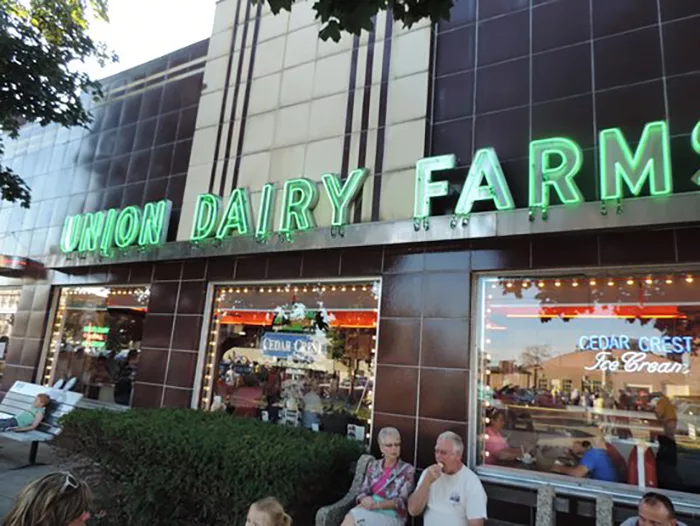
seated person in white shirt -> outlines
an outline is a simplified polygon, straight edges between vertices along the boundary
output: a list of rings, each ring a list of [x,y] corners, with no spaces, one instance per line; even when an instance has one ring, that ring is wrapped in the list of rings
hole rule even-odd
[[[484,526],[487,515],[487,496],[477,475],[463,464],[464,443],[458,434],[447,431],[438,437],[435,449],[436,464],[429,467],[422,473],[417,488],[408,501],[408,511],[411,516],[417,516],[424,513],[424,526]]]
[[[664,495],[654,492],[648,492],[641,498],[638,509],[638,516],[627,519],[619,526],[685,526],[684,524],[676,520],[675,511],[674,507],[670,499]]]

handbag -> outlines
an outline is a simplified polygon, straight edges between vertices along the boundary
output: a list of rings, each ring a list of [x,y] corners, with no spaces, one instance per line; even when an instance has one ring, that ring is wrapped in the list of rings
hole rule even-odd
[[[389,477],[386,481],[377,491],[373,492],[372,498],[374,502],[379,503],[388,500],[381,497],[376,494],[382,491],[402,473],[407,466],[406,463],[402,468]],[[392,517],[398,517],[397,511],[393,509],[389,510],[379,509],[371,510]]]

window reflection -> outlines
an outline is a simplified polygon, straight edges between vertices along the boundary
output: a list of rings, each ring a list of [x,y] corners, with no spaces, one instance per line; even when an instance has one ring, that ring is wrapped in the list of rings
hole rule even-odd
[[[4,288],[0,290],[0,379],[4,373],[5,366],[9,349],[10,340],[12,335],[12,330],[21,292],[20,288]]]
[[[200,398],[200,408],[225,411],[236,415],[261,419],[265,421],[346,435],[364,442],[369,432],[378,316],[379,283],[374,282],[318,283],[233,286],[221,286],[216,289]]]
[[[700,341],[700,282],[687,273],[657,275],[581,275],[577,276],[506,278],[484,277],[479,280],[479,321],[476,344],[479,358],[481,430],[479,462],[484,463],[636,485],[642,477],[649,486],[700,493],[700,444],[698,437],[700,402],[700,378],[696,374]]]

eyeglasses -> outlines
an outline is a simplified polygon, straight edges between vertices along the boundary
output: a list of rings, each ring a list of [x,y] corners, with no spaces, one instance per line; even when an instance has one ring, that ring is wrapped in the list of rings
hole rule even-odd
[[[401,443],[399,442],[395,443],[387,443],[383,445],[384,447],[388,448],[392,448],[396,447],[397,448],[401,446]]]
[[[65,480],[60,491],[61,495],[69,489],[77,489],[81,486],[79,482],[70,472],[65,472]]]

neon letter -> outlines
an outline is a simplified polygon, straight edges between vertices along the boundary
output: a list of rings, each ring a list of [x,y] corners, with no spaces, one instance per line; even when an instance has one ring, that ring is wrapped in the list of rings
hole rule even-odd
[[[147,203],[144,208],[143,218],[139,241],[139,246],[156,246],[162,244],[166,241],[167,231],[166,224],[168,223],[172,204],[169,200],[162,200],[156,203]]]
[[[578,144],[566,138],[551,138],[530,142],[529,175],[529,207],[547,207],[550,202],[550,190],[554,188],[562,203],[567,204],[581,203],[583,198],[574,180],[582,165],[583,159],[583,152]],[[553,167],[552,156],[558,156],[559,164]]]
[[[336,174],[330,173],[322,175],[322,180],[333,210],[331,225],[334,227],[339,227],[349,223],[349,205],[354,201],[362,187],[368,174],[368,169],[356,169],[350,173],[344,185],[341,184]]]
[[[78,214],[65,219],[60,244],[60,250],[65,253],[69,253],[78,249],[83,229],[84,221],[82,215]]]
[[[118,213],[118,209],[110,209],[106,214],[100,245],[100,251],[103,255],[107,256],[111,255],[111,247],[113,246],[115,229]]]
[[[250,203],[247,190],[244,188],[235,188],[231,194],[221,223],[216,234],[216,239],[223,239],[231,235],[232,231],[237,231],[239,235],[244,236],[250,234],[253,229],[251,219],[251,214]]]
[[[263,186],[262,190],[260,208],[258,220],[256,228],[256,237],[264,238],[270,235],[272,231],[272,217],[274,197],[274,184],[268,183]]]
[[[119,214],[116,224],[114,237],[116,246],[120,248],[125,248],[135,243],[138,238],[141,225],[141,212],[137,206],[129,206],[122,210]]]
[[[220,197],[210,194],[202,194],[198,196],[194,215],[193,226],[191,236],[191,241],[198,242],[210,237],[215,231],[218,220],[221,200]]]
[[[672,193],[672,176],[669,133],[667,125],[663,120],[646,124],[640,142],[633,155],[622,131],[618,128],[607,129],[600,132],[600,174],[601,200],[621,199],[623,195],[623,181],[634,196],[639,196],[648,178],[650,182],[651,195],[666,195]]]
[[[471,211],[475,202],[482,200],[493,200],[498,210],[509,210],[514,208],[514,203],[497,155],[493,148],[485,148],[477,151],[474,157],[455,211],[456,215],[468,215]],[[486,185],[481,184],[485,177]]]
[[[83,227],[79,247],[79,252],[91,252],[97,250],[99,239],[103,232],[105,213],[103,212],[99,212],[95,213],[87,213],[83,215]]]
[[[416,163],[415,186],[414,209],[414,219],[424,219],[429,217],[431,213],[431,199],[438,197],[443,197],[447,195],[449,187],[447,181],[432,182],[432,172],[437,171],[453,169],[456,167],[456,156],[452,154],[421,159]]]
[[[316,184],[309,180],[304,178],[299,178],[286,181],[284,186],[282,204],[282,214],[279,231],[283,233],[289,233],[295,230],[299,230],[304,231],[314,227],[314,222],[312,211],[315,207],[318,201],[319,193]]]
[[[698,121],[693,130],[691,136],[691,144],[694,151],[698,154],[700,154],[700,121]]]

